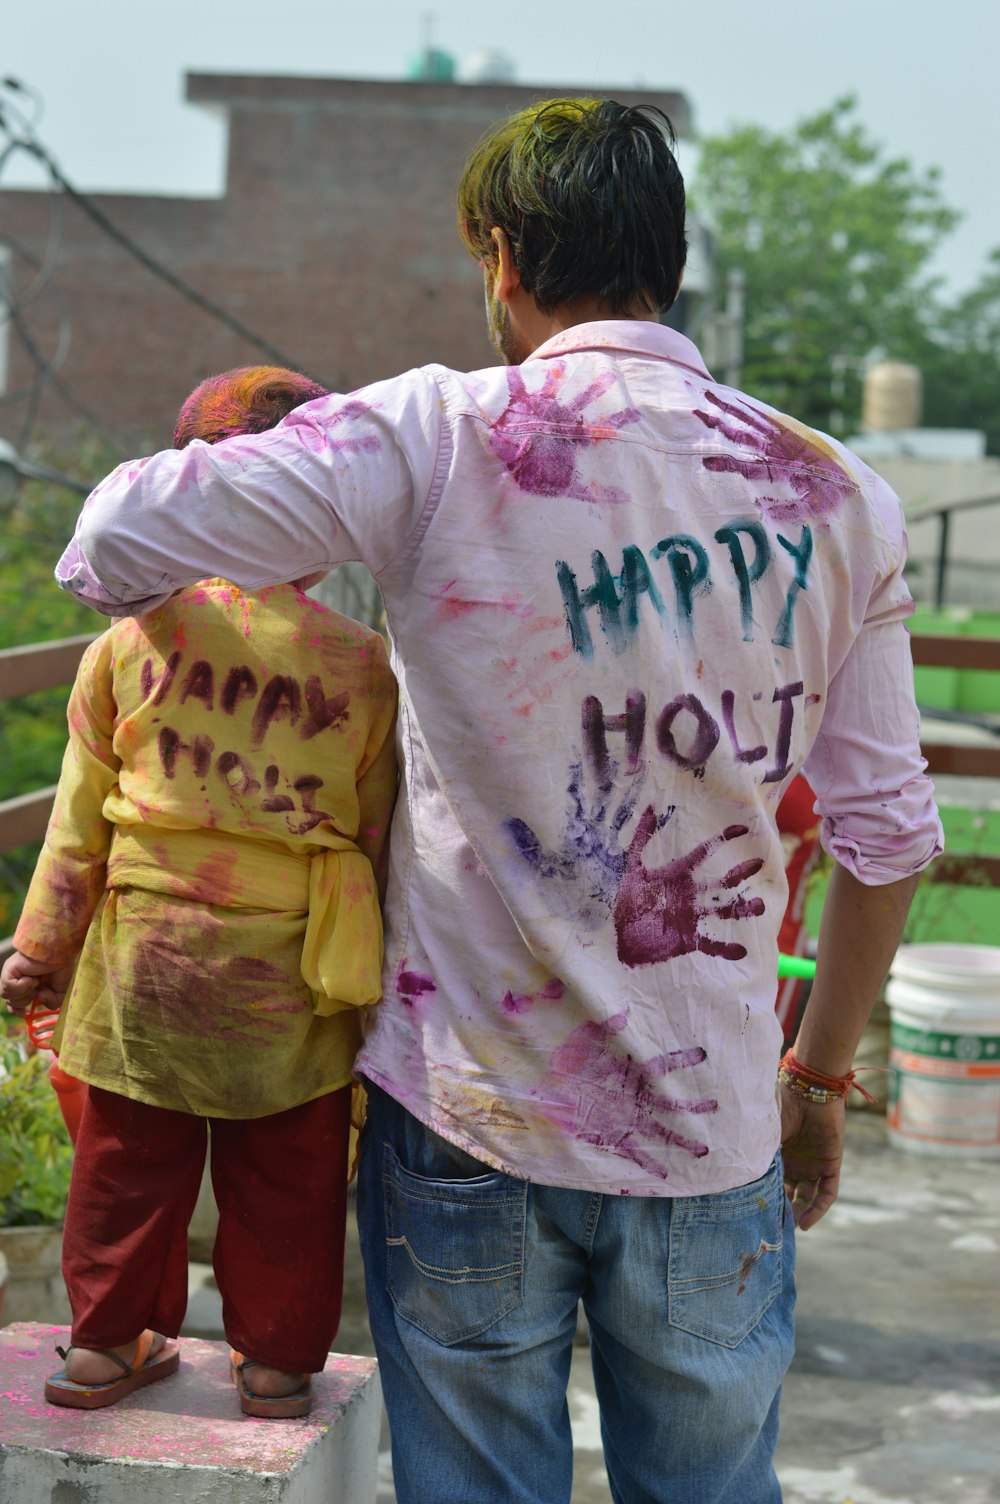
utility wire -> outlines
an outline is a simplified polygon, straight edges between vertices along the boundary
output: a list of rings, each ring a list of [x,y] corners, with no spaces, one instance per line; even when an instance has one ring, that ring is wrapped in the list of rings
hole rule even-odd
[[[0,406],[7,406],[26,399],[27,405],[19,438],[19,447],[23,449],[28,443],[37,419],[45,387],[52,381],[68,355],[71,338],[71,324],[62,299],[56,294],[59,318],[57,348],[51,359],[46,361],[25,324],[19,304],[10,296],[10,287],[8,281],[2,293],[6,306],[8,318],[35,367],[36,374],[27,385],[0,396]],[[0,235],[0,242],[7,243],[7,238]]]
[[[64,203],[62,196],[49,193],[50,224],[45,254],[42,261],[28,255],[23,250],[19,253],[34,266],[36,275],[28,289],[17,297],[16,308],[22,311],[43,291],[53,273],[61,243]],[[30,121],[8,97],[2,110],[13,117],[22,135],[32,135],[36,124],[42,113],[42,100],[37,91],[12,78],[4,78],[0,83],[0,89],[30,94],[33,107],[33,115]],[[0,155],[0,180],[8,160],[21,148],[20,137],[10,136]],[[13,246],[13,241],[3,236],[7,244]],[[10,317],[14,309],[10,309],[6,317]]]
[[[22,300],[6,300],[11,323],[36,369],[37,375],[28,385],[0,397],[0,406],[28,397],[38,399],[46,384],[59,394],[65,404],[89,425],[120,459],[129,457],[132,448],[115,435],[99,417],[79,399],[57,374],[59,362],[56,356],[50,361],[46,361],[21,317]],[[39,258],[22,243],[10,235],[1,234],[0,244],[5,244],[20,258],[36,269],[42,266]],[[61,331],[71,323],[61,293],[54,287],[49,290],[59,303]],[[26,440],[23,433],[18,447],[24,449]],[[0,289],[0,299],[5,296]]]
[[[26,130],[16,141],[17,147],[33,156],[45,166],[52,180],[68,198],[72,200],[91,221],[149,271],[190,301],[280,365],[297,370],[323,385],[321,378],[310,372],[272,343],[261,336],[149,253],[109,218],[87,194],[77,189],[65,176],[45,147],[30,130]],[[12,134],[3,114],[0,110],[0,126]],[[9,88],[13,81],[5,80]]]

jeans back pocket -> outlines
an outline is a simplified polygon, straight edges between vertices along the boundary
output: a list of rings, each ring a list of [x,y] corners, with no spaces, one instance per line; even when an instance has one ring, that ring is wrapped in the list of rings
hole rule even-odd
[[[672,1207],[668,1267],[668,1318],[671,1326],[726,1347],[736,1347],[755,1327],[781,1290],[783,1231],[785,1209],[781,1162],[779,1157],[762,1179],[729,1192],[675,1200]]]
[[[383,1162],[387,1249],[387,1285],[397,1314],[440,1343],[450,1346],[480,1334],[516,1307],[523,1297],[524,1253],[527,1184],[497,1171],[462,1180],[423,1177],[406,1170],[389,1144],[385,1144]]]

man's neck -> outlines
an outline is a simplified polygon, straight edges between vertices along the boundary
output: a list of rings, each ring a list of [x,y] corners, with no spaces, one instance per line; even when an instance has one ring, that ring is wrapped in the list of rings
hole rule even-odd
[[[627,311],[612,311],[606,301],[595,297],[580,298],[559,305],[548,313],[540,310],[533,297],[519,289],[509,309],[513,321],[517,324],[523,345],[531,352],[559,333],[585,323],[614,320],[628,320],[658,322],[658,311],[651,312],[641,304],[634,304]],[[516,298],[517,308],[513,306]]]
[[[604,299],[592,294],[568,300],[547,311],[541,310],[534,295],[523,286],[507,232],[495,226],[490,233],[495,250],[483,263],[487,313],[491,338],[497,351],[508,364],[519,364],[550,339],[564,331],[593,321],[626,320],[658,322],[658,310],[651,311],[639,295],[624,309],[616,310]]]

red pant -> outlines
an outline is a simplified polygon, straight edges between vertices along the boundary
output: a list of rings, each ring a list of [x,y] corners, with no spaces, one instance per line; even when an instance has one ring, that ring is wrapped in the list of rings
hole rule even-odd
[[[345,1233],[350,1092],[349,1086],[285,1112],[252,1120],[211,1119],[211,1173],[220,1216],[212,1263],[223,1299],[223,1321],[228,1342],[245,1355],[286,1371],[321,1371],[340,1320]],[[78,1136],[64,1232],[63,1269],[74,1317],[72,1343],[89,1349],[125,1345],[147,1327],[171,1337],[178,1334],[187,1306],[187,1230],[198,1193],[205,1156],[207,1121],[193,1115],[157,1108],[90,1086]]]

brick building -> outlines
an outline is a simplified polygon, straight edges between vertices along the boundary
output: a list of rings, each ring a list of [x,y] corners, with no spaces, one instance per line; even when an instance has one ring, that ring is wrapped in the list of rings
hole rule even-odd
[[[93,196],[98,207],[154,257],[281,349],[301,368],[341,391],[432,359],[464,369],[492,362],[482,315],[482,279],[454,231],[454,192],[461,164],[472,143],[493,120],[540,97],[593,92],[583,88],[188,74],[187,100],[223,114],[229,124],[226,192],[217,200],[105,194]],[[263,358],[249,345],[143,268],[66,199],[54,278],[24,316],[34,342],[45,352],[56,347],[60,303],[71,324],[72,343],[60,376],[69,390],[107,422],[135,452],[167,444],[178,403],[204,374]],[[42,259],[52,210],[46,193],[20,191],[3,194],[4,232],[16,243],[10,265],[15,294],[33,273],[17,246]],[[80,420],[51,387],[44,390],[39,430],[63,439],[76,432]],[[622,102],[655,104],[667,111],[680,135],[690,132],[689,107],[683,94],[622,90]],[[6,389],[13,393],[36,374],[19,340],[10,338]],[[19,404],[0,409],[0,435],[16,438]]]

